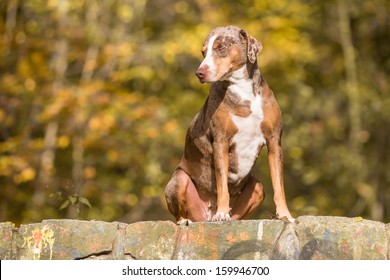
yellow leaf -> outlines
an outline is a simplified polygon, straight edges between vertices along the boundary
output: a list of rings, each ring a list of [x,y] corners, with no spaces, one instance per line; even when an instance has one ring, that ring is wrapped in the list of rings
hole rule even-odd
[[[175,120],[171,120],[169,121],[165,124],[163,128],[164,132],[169,133],[170,133],[176,130],[177,128],[178,130],[178,125],[176,121]]]
[[[14,179],[15,183],[20,184],[20,183],[30,181],[34,179],[36,175],[36,173],[34,169],[30,167],[29,167],[25,169],[20,173],[14,176]]]
[[[132,194],[127,194],[124,198],[125,203],[130,206],[135,206],[138,202],[138,197],[134,194],[130,193]]]
[[[69,146],[70,142],[70,138],[68,136],[64,135],[58,138],[57,144],[58,148],[67,148]]]
[[[85,168],[84,169],[84,174],[85,178],[90,179],[95,177],[96,175],[96,169],[93,167],[87,167]]]

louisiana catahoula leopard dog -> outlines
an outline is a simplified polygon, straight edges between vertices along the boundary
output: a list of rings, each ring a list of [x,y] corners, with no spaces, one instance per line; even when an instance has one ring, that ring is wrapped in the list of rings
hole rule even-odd
[[[169,211],[176,217],[178,224],[187,224],[198,221],[223,221],[247,218],[264,200],[263,186],[251,171],[263,146],[267,144],[268,158],[276,208],[276,216],[280,219],[287,219],[292,222],[294,221],[287,206],[283,180],[283,157],[281,144],[282,124],[281,112],[272,92],[262,75],[257,64],[257,55],[262,49],[262,44],[242,29],[232,26],[213,29],[206,39],[201,50],[204,58],[195,74],[201,83],[211,83],[210,93],[204,105],[193,120],[187,132],[183,156],[165,190],[166,199]]]

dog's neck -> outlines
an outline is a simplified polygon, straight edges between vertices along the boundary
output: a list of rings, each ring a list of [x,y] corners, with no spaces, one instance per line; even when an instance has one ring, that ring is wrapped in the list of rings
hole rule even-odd
[[[254,63],[247,63],[237,70],[232,73],[232,74],[225,80],[229,82],[228,87],[228,92],[237,96],[244,100],[252,100],[258,91],[256,90],[258,85],[261,83],[261,76],[260,71],[257,65],[257,62]]]
[[[252,80],[256,80],[257,73],[260,77],[260,71],[257,64],[257,60],[255,63],[252,63],[248,62],[240,67],[240,68],[232,72],[232,73],[226,80],[230,81],[232,83],[236,83],[244,79],[248,80],[248,79]]]

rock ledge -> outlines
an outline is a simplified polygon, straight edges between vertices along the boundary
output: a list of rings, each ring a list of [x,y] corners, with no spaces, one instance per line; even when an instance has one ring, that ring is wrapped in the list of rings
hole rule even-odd
[[[365,260],[378,259],[390,259],[390,224],[358,218],[301,216],[292,224],[277,220],[254,220],[211,223],[194,223],[187,227],[179,226],[169,221],[151,221],[128,224],[113,222],[70,220],[45,220],[40,223],[22,225],[18,229],[11,223],[0,223],[0,233],[3,238],[0,241],[0,259],[34,260],[43,259],[69,260],[96,259],[140,259],[144,260],[157,259],[165,260],[174,259],[184,260],[225,259],[247,259],[251,260],[278,259],[361,259]]]

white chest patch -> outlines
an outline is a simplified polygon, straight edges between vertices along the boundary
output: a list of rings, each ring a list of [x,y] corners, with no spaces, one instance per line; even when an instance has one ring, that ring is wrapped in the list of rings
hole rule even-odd
[[[257,158],[260,146],[262,146],[267,143],[261,130],[261,123],[264,118],[262,107],[262,99],[260,95],[253,96],[252,93],[251,108],[251,114],[247,117],[240,117],[233,114],[231,117],[238,130],[236,135],[232,138],[235,145],[235,155],[237,159],[238,167],[238,172],[236,173],[229,174],[229,180],[235,182],[245,177],[251,170]]]

